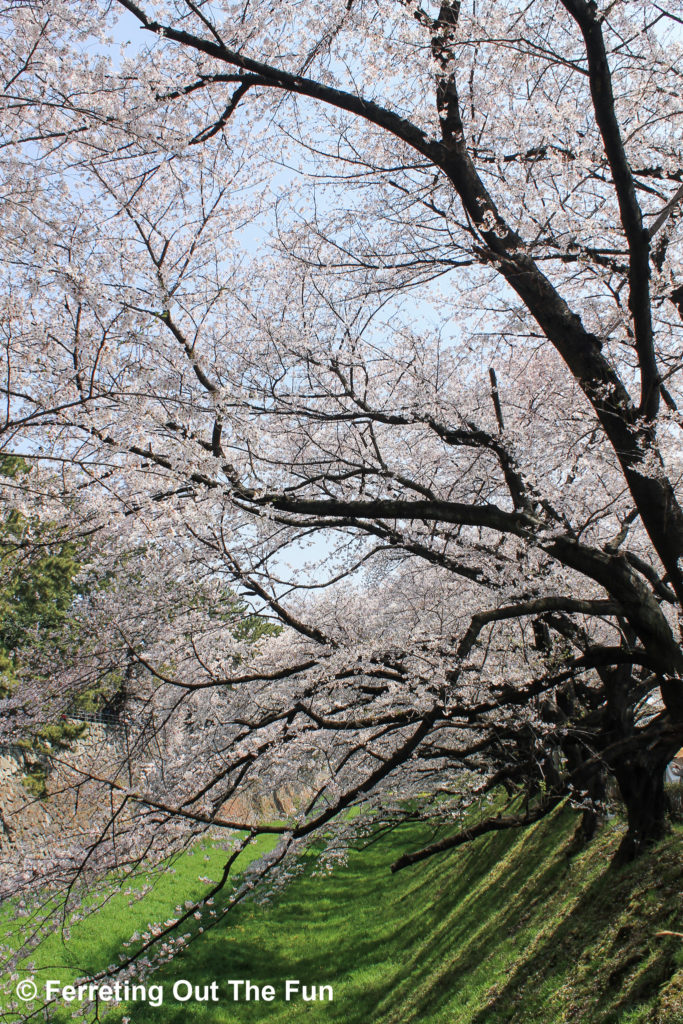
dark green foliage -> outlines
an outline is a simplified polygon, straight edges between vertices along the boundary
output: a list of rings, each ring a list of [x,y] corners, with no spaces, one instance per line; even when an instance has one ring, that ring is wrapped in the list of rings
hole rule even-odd
[[[76,592],[76,579],[80,566],[76,544],[60,536],[49,524],[28,520],[14,508],[8,508],[0,521],[0,697],[12,690],[17,683],[17,672],[24,649],[59,644]],[[15,479],[31,470],[25,460],[12,456],[0,456],[0,474]]]
[[[59,655],[73,640],[76,628],[71,612],[78,591],[76,582],[82,554],[74,542],[67,539],[49,523],[28,519],[12,507],[6,509],[0,523],[0,697],[7,696],[21,686],[21,670],[28,657],[35,663],[37,657],[47,659]],[[85,724],[61,720],[44,726],[35,736],[19,741],[25,750],[26,773],[24,780],[30,794],[40,797],[46,793],[47,766],[44,755],[50,750],[68,747],[86,728]],[[0,474],[17,481],[31,471],[25,459],[3,455],[0,459]]]

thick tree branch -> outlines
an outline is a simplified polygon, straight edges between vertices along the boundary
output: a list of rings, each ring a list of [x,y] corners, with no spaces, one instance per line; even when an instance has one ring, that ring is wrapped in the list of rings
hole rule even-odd
[[[655,357],[650,298],[649,232],[643,226],[641,210],[636,195],[634,179],[624,146],[616,114],[612,80],[597,5],[593,0],[562,0],[563,5],[579,26],[584,39],[589,68],[590,87],[596,119],[612,174],[622,223],[629,247],[629,306],[633,319],[636,346],[641,374],[641,395],[639,413],[648,419],[655,418],[659,405],[659,376]]]
[[[550,813],[563,800],[559,796],[541,800],[535,808],[520,815],[501,816],[485,819],[479,823],[412,853],[405,854],[396,860],[391,866],[392,873],[446,851],[454,849],[484,835],[494,832],[523,827],[539,821]]]

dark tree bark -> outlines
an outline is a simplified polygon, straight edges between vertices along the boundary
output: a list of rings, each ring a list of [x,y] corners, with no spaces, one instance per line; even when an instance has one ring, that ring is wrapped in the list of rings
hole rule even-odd
[[[630,862],[645,852],[650,845],[662,837],[666,830],[667,804],[664,789],[664,772],[671,755],[640,750],[622,759],[615,766],[614,770],[627,811],[628,829],[617,852],[614,862],[615,867]]]

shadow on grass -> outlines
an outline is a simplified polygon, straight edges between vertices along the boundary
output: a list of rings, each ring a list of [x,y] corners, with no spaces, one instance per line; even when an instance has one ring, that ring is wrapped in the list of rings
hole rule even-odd
[[[267,906],[245,903],[231,910],[216,927],[197,937],[184,953],[147,980],[164,986],[164,1004],[156,1008],[137,1003],[114,1013],[113,1019],[125,1015],[135,1024],[178,1024],[187,1020],[202,1024],[298,1024],[303,1021],[336,1024],[588,1024],[621,1024],[623,1012],[643,1007],[674,970],[674,942],[650,937],[657,928],[674,927],[680,888],[680,833],[651,860],[618,873],[606,871],[618,837],[606,832],[570,863],[567,852],[576,816],[559,808],[537,826],[484,837],[454,853],[443,855],[392,876],[388,868],[397,855],[428,840],[424,827],[405,828],[382,839],[361,853],[351,852],[348,866],[330,875],[315,874],[313,856],[303,874]],[[172,984],[181,977],[200,988],[218,982],[220,1003],[173,1002]],[[332,985],[335,1001],[284,1000],[286,979],[297,979],[302,986]],[[247,979],[257,986],[272,985],[277,995],[273,1002],[233,1000],[229,979]],[[114,960],[119,946],[101,935],[87,956],[92,970]],[[185,890],[173,896],[178,903],[187,897]],[[628,1015],[629,1024],[642,1018]]]
[[[680,912],[680,843],[675,840],[661,845],[656,860],[644,859],[618,872],[610,870],[610,858],[615,849],[594,846],[585,852],[585,860],[597,864],[593,880],[584,887],[566,914],[558,914],[557,924],[544,930],[542,918],[534,923],[538,937],[510,971],[504,985],[495,987],[486,1003],[471,1020],[471,1024],[528,1024],[549,1019],[606,1024],[620,1024],[628,1012],[635,1022],[639,1008],[645,1014],[662,985],[668,981],[675,970],[676,939],[655,939],[656,920],[663,921]],[[558,993],[573,990],[563,1008]]]
[[[381,1020],[424,1021],[452,1005],[459,992],[469,984],[474,1002],[480,989],[491,987],[488,975],[473,987],[470,980],[499,946],[501,934],[514,936],[527,888],[530,902],[555,884],[566,863],[557,851],[566,838],[571,816],[564,815],[542,828],[484,839],[454,856],[442,858],[392,877],[388,871],[396,849],[405,850],[406,838],[381,843],[362,854],[352,856],[348,869],[330,877],[303,876],[268,910],[244,906],[230,913],[222,924],[154,980],[165,980],[167,991],[176,977],[188,977],[201,987],[217,979],[224,997],[220,1007],[164,1007],[163,1020],[179,1021],[188,1017],[245,1022],[260,1020],[318,1020],[365,1024]],[[333,1004],[282,1003],[287,978],[295,978],[307,985],[332,984],[336,996]],[[279,996],[273,1003],[232,1003],[227,979],[246,978],[259,985],[272,984]],[[140,1024],[162,1020],[159,1011],[137,1006],[130,1018]],[[508,959],[515,955],[512,941]]]

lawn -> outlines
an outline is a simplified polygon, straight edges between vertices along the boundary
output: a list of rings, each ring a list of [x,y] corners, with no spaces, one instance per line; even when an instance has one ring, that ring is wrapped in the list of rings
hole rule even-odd
[[[683,1024],[683,939],[655,934],[660,930],[683,931],[683,830],[678,826],[647,858],[624,869],[613,870],[608,862],[620,838],[620,825],[610,823],[584,852],[570,858],[568,852],[575,819],[571,811],[561,809],[533,828],[484,837],[468,846],[392,875],[387,867],[398,854],[427,840],[425,826],[406,827],[349,856],[348,865],[329,875],[316,872],[313,856],[302,874],[268,906],[244,902],[189,945],[185,953],[150,977],[147,983],[163,985],[163,1004],[155,1007],[137,1001],[109,1011],[112,1022],[126,1017],[134,1024],[250,1024],[257,1021],[362,1024],[655,1024]],[[214,848],[200,848],[176,862],[176,875],[162,875],[153,890],[139,904],[117,895],[97,915],[73,927],[68,943],[52,934],[34,954],[38,984],[47,976],[65,982],[113,962],[125,937],[171,915],[175,906],[202,893],[198,874],[215,878],[226,853]],[[174,1001],[172,986],[180,978],[210,995],[213,981],[218,1002]],[[255,987],[273,986],[273,1001],[245,999],[243,984],[235,1001],[230,980],[249,980]],[[317,986],[332,986],[334,999],[285,998],[287,979],[306,987],[309,998]],[[52,1009],[50,1019],[69,1021],[72,1006]],[[250,848],[251,857],[265,850],[265,846]]]

